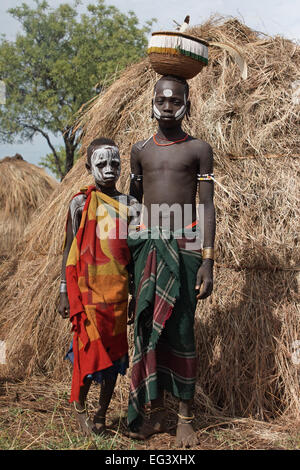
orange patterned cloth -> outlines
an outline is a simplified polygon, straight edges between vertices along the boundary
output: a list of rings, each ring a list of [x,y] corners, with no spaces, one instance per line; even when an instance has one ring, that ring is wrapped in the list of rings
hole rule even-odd
[[[127,244],[128,210],[127,206],[97,190],[95,186],[91,186],[81,191],[86,194],[86,202],[83,211],[80,226],[71,246],[66,266],[67,289],[70,307],[70,318],[74,335],[73,341],[74,361],[71,396],[70,402],[79,400],[79,392],[86,376],[111,367],[115,361],[128,353],[127,330],[128,272],[126,267],[130,261],[130,254]]]

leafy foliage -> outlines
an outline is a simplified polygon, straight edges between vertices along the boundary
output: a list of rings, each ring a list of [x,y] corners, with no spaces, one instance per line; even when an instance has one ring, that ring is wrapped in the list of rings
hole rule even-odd
[[[9,10],[10,14],[21,23],[24,33],[18,35],[15,41],[11,42],[2,37],[0,44],[0,79],[4,81],[6,86],[6,105],[0,105],[0,140],[11,143],[18,137],[21,141],[32,139],[38,132],[46,139],[52,152],[51,164],[55,165],[57,174],[61,177],[72,167],[74,160],[74,153],[78,145],[78,135],[73,135],[72,122],[75,114],[81,106],[100,91],[104,83],[109,83],[115,75],[130,63],[137,61],[144,54],[147,42],[146,34],[149,32],[152,21],[147,22],[145,26],[139,28],[137,16],[132,12],[123,15],[115,6],[107,6],[103,0],[98,0],[95,5],[88,5],[86,12],[79,17],[76,9],[78,1],[72,6],[63,3],[56,9],[50,9],[46,1],[35,0],[36,7],[32,9],[24,3],[20,6]],[[51,141],[51,135],[60,135],[64,138],[66,161],[65,166]]]
[[[58,157],[60,167],[63,173],[66,174],[66,151],[65,146],[59,146],[59,149],[56,148],[56,156],[54,156],[53,152],[49,153],[41,158],[39,162],[39,165],[49,170],[58,180],[61,176],[58,171],[57,166],[57,159]],[[80,156],[78,148],[76,148],[74,154],[74,165]]]

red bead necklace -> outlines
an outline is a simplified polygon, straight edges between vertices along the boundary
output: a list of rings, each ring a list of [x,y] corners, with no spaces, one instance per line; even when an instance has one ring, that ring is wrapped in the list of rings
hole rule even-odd
[[[188,136],[188,134],[186,134],[186,136],[182,139],[174,141],[169,141],[169,143],[163,144],[158,143],[155,137],[159,134],[155,134],[157,135],[153,135],[153,140],[156,145],[161,146],[168,146],[187,140]]]

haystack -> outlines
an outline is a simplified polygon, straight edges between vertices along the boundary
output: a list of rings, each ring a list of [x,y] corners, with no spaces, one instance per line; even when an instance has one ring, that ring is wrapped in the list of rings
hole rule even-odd
[[[297,275],[299,268],[298,229],[299,224],[298,189],[299,126],[300,108],[293,96],[293,83],[300,78],[300,48],[292,42],[281,37],[262,36],[236,20],[210,20],[189,32],[205,39],[234,45],[247,61],[249,78],[243,82],[237,67],[224,50],[210,48],[210,65],[190,82],[192,109],[192,116],[184,125],[187,132],[210,143],[215,152],[215,176],[224,188],[216,185],[215,200],[217,212],[217,239],[218,255],[215,271],[215,286],[213,296],[199,305],[196,317],[196,332],[198,355],[197,409],[224,416],[248,416],[267,419],[283,415],[300,415],[299,358],[296,342],[300,336]],[[59,317],[57,309],[63,231],[69,199],[87,179],[82,158],[56,190],[42,213],[30,224],[23,250],[17,253],[18,271],[0,286],[6,293],[6,298],[1,300],[0,314],[8,318],[2,333],[7,341],[8,367],[11,373],[44,373],[59,377],[67,371],[63,359],[70,337],[70,325]],[[112,137],[119,144],[123,158],[123,172],[120,185],[123,190],[129,187],[129,152],[133,143],[154,133],[155,123],[150,118],[153,85],[158,78],[145,60],[128,69],[107,91],[84,108],[78,125],[83,129],[83,153],[91,140],[101,135]]]
[[[56,181],[48,175],[43,169],[24,161],[21,155],[17,154],[13,157],[6,157],[0,160],[0,257],[2,258],[9,255],[10,251],[15,249],[15,245],[23,234],[25,227],[30,223],[32,216],[35,211],[44,201],[48,199],[52,191],[57,185]]]

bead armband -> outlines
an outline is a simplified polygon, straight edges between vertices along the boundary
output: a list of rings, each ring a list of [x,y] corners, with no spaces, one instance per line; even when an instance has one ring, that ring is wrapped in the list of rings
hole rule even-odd
[[[197,180],[200,181],[215,181],[213,172],[212,174],[197,174]]]
[[[204,247],[202,251],[202,258],[203,260],[207,259],[211,259],[214,260],[214,248],[210,247]]]
[[[136,175],[132,173],[130,175],[130,179],[133,180],[140,182],[143,180],[143,175]]]

